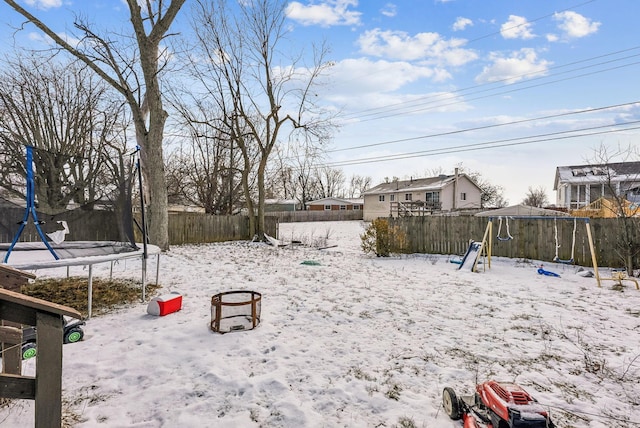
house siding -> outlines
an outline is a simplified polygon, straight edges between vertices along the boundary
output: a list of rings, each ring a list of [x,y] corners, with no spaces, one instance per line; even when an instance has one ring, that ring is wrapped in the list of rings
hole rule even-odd
[[[337,198],[327,198],[314,201],[306,203],[307,210],[312,211],[344,211],[359,210],[363,210],[363,205],[358,198],[356,201],[352,200],[344,200]],[[324,206],[329,206],[332,208],[330,210],[326,210]],[[345,209],[341,210],[341,206],[345,206]]]
[[[458,186],[457,195],[455,195],[456,199],[456,209],[473,209],[481,207],[481,194],[477,187],[466,178],[458,181]],[[451,186],[451,201],[453,201],[453,186]],[[462,193],[466,193],[466,200],[462,200]],[[445,209],[444,204],[443,205],[443,209]],[[452,209],[452,207],[448,209]]]
[[[331,211],[341,211],[340,207],[341,205],[345,206],[345,210],[349,211],[354,210],[354,205],[343,204],[339,205],[331,204]],[[308,206],[308,210],[313,211],[328,211],[326,210],[325,209],[325,205],[329,205],[330,204],[317,205],[313,204],[309,204]],[[362,208],[359,204],[357,209],[362,209]]]
[[[399,187],[397,191],[388,191],[377,192],[374,190],[364,195],[364,209],[363,220],[370,221],[380,217],[387,217],[391,216],[391,202],[403,202],[407,201],[405,194],[411,194],[411,201],[426,201],[426,194],[429,192],[439,192],[440,211],[451,211],[455,209],[481,208],[481,193],[479,189],[469,178],[464,175],[458,176],[457,191],[454,181],[446,181],[441,186],[433,185],[416,189],[405,188]],[[464,193],[467,199],[463,200],[461,196]],[[384,201],[380,201],[380,196],[384,196]]]
[[[386,217],[390,216],[390,204],[388,194],[385,195],[385,201],[380,203],[378,194],[373,194],[371,195],[364,195],[364,205],[365,209],[363,215],[363,219],[366,221],[371,221],[379,217]]]

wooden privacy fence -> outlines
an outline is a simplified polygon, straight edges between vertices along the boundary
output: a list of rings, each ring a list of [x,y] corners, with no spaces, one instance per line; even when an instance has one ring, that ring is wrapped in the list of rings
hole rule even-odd
[[[71,232],[66,236],[66,240],[81,241],[116,241],[121,240],[116,216],[113,212],[102,210],[87,211],[75,210],[66,212],[53,216],[38,212],[38,218],[42,223],[41,228],[46,234],[63,228],[57,221],[65,220]],[[0,212],[0,242],[11,242],[18,230],[25,214],[25,207],[1,207]],[[28,242],[41,241],[31,217],[19,240]]]
[[[422,217],[389,218],[390,239],[392,247],[404,253],[453,254],[464,254],[469,244],[469,240],[482,241],[488,222],[488,218],[476,217],[455,217],[426,216]],[[505,241],[496,240],[499,224],[497,219],[493,219],[493,231],[492,256],[548,261],[552,261],[556,254],[556,226],[558,230],[558,258],[564,260],[570,259],[573,240],[574,221],[559,218],[539,219],[509,218],[508,222],[509,232],[513,239]],[[619,253],[619,239],[621,235],[622,219],[589,219],[599,266],[623,267],[624,263]],[[577,220],[576,225],[574,259],[575,264],[585,266],[592,265],[585,224],[584,220]],[[625,219],[630,222],[633,235],[631,242],[640,245],[640,219]],[[504,217],[499,236],[506,237],[507,221]],[[635,255],[634,265],[640,265],[640,255]]]
[[[316,211],[308,210],[306,211],[272,212],[265,213],[265,216],[272,217],[277,217],[280,223],[328,221],[338,221],[363,220],[363,210],[344,210],[322,211]]]
[[[249,233],[249,217],[240,215],[232,216],[221,216],[198,213],[188,213],[170,213],[169,218],[169,236],[170,244],[174,245],[196,243],[218,242],[234,240],[248,240],[252,238]],[[54,217],[38,213],[39,219],[46,222],[41,226],[45,233],[51,232],[63,228],[55,221],[62,220],[67,221],[70,231],[65,239],[69,241],[119,241],[123,239],[119,231],[116,214],[110,211],[100,210],[92,211],[69,211]],[[0,242],[8,243],[12,241],[24,216],[25,209],[18,207],[1,207],[0,212]],[[30,218],[28,223],[19,241],[30,242],[36,242],[41,240]],[[266,233],[272,236],[276,236],[278,217],[265,217],[265,223]],[[141,242],[141,233],[135,228],[136,241]]]
[[[217,242],[240,240],[248,240],[252,238],[249,232],[249,217],[245,216],[224,216],[195,213],[172,213],[169,217],[169,240],[171,245]],[[271,236],[277,236],[277,229],[278,217],[265,217],[265,225],[266,233]]]

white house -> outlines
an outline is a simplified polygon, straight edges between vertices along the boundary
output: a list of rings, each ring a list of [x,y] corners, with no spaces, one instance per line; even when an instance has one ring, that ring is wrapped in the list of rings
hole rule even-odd
[[[441,175],[437,177],[388,182],[380,184],[364,192],[364,205],[363,220],[370,221],[379,217],[415,215],[425,215],[437,212],[448,212],[466,209],[477,209],[481,207],[481,190],[474,181],[465,174],[457,174],[451,175]]]
[[[556,168],[554,187],[556,194],[556,206],[569,209],[579,209],[587,206],[602,197],[609,198],[616,196],[621,196],[633,203],[640,203],[640,162],[624,162],[596,165],[560,166]]]

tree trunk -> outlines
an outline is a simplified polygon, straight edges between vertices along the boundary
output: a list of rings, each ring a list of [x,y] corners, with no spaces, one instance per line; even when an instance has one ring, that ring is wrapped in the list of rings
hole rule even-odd
[[[156,147],[155,149],[147,151],[145,162],[146,167],[144,171],[149,184],[148,219],[149,242],[165,250],[169,250],[168,227],[168,209],[166,179],[164,173],[164,167],[162,150],[157,147],[162,145],[162,135],[158,138],[149,138],[147,142],[148,147]]]
[[[251,162],[248,155],[246,148],[242,142],[239,146],[241,148],[244,161],[244,167],[242,171],[241,177],[241,181],[243,192],[245,196],[247,212],[249,219],[249,235],[253,237],[256,233],[256,221],[253,201],[251,195],[251,191],[249,181],[249,176],[251,169]]]
[[[61,47],[85,63],[103,79],[123,95],[132,112],[137,142],[141,150],[141,158],[145,167],[144,171],[149,191],[149,241],[164,250],[169,249],[168,228],[168,208],[166,180],[164,175],[163,132],[167,114],[163,109],[159,79],[159,47],[176,16],[186,0],[171,0],[167,2],[142,2],[150,8],[143,13],[141,3],[136,0],[125,0],[130,12],[130,19],[137,43],[140,67],[144,76],[143,86],[138,76],[130,72],[136,68],[134,62],[122,64],[117,61],[124,58],[124,54],[114,49],[116,45],[104,38],[100,38],[86,25],[80,22],[74,23],[89,41],[87,45],[94,46],[94,55],[89,55],[70,44],[23,8],[14,0],[3,0],[10,6],[50,37]],[[130,74],[134,75],[134,88],[145,88],[141,103],[136,90],[129,85]],[[156,10],[152,10],[152,5],[158,6]]]
[[[261,156],[259,164],[257,181],[258,183],[258,201],[257,224],[257,228],[256,233],[260,240],[266,240],[265,233],[265,172],[268,154]]]
[[[165,172],[163,148],[163,136],[165,123],[168,115],[164,109],[158,75],[159,45],[161,39],[151,36],[146,36],[139,20],[139,15],[135,15],[132,7],[132,23],[137,36],[140,49],[140,61],[146,86],[143,100],[139,108],[135,105],[130,105],[134,114],[136,125],[136,135],[138,143],[142,149],[143,172],[148,185],[149,194],[148,209],[149,218],[148,223],[149,242],[165,250],[169,250],[168,223],[168,195]],[[148,114],[148,129],[145,121]]]

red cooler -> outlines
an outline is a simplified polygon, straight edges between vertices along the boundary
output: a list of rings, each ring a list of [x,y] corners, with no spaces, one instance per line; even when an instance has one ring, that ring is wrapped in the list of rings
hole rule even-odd
[[[176,312],[180,310],[182,305],[182,295],[177,292],[171,292],[173,293],[162,295],[163,296],[154,297],[149,303],[147,308],[147,312],[152,315],[160,316],[164,316],[168,314]]]

